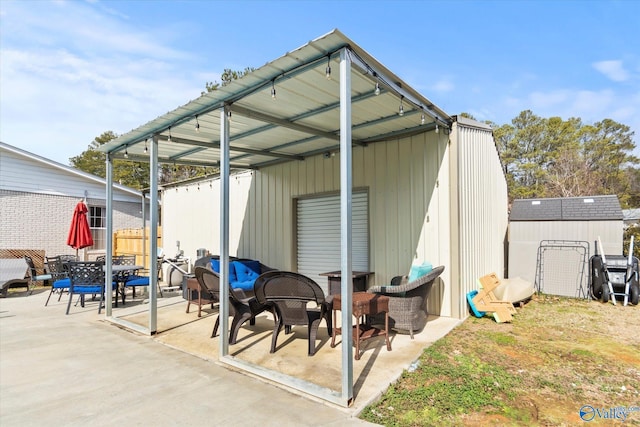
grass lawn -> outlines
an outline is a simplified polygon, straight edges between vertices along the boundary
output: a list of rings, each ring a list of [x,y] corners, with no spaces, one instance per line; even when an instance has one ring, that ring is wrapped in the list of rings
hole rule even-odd
[[[586,425],[634,425],[640,425],[640,306],[615,306],[599,302],[539,295],[517,311],[512,323],[497,324],[492,318],[469,318],[445,337],[424,351],[415,370],[405,372],[396,384],[392,385],[378,402],[367,407],[360,415],[362,419],[388,426],[449,426],[466,425],[489,426],[559,426]]]

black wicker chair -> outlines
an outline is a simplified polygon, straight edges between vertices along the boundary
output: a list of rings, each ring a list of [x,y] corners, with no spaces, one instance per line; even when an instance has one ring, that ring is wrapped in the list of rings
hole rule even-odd
[[[407,276],[397,276],[392,279],[391,285],[381,286],[375,286],[368,289],[368,292],[382,294],[390,297],[389,302],[389,326],[395,330],[404,331],[408,331],[413,340],[414,331],[419,331],[423,329],[427,322],[427,300],[434,282],[437,277],[441,275],[444,270],[444,266],[439,266],[433,268],[429,273],[409,283]],[[375,316],[371,320],[374,322],[384,322],[384,318]]]
[[[254,292],[258,302],[262,304],[275,304],[277,319],[272,336],[271,353],[276,351],[277,338],[280,331],[285,327],[285,332],[290,332],[291,326],[300,325],[308,325],[308,355],[315,355],[315,342],[319,325],[322,319],[326,319],[329,337],[332,333],[331,312],[331,306],[325,299],[324,293],[317,283],[311,279],[298,273],[274,270],[261,274],[256,280],[254,287]],[[315,302],[318,307],[308,308],[308,302]]]
[[[263,312],[268,311],[275,315],[273,304],[262,304],[257,301],[255,297],[247,297],[240,291],[229,288],[229,315],[233,317],[229,338],[229,344],[236,344],[238,332],[241,326],[248,320],[251,326],[255,324],[255,317]],[[207,293],[211,299],[219,302],[220,298],[219,290],[220,282],[219,275],[206,267],[198,266],[195,269],[196,279],[200,285],[202,291]],[[219,315],[215,323],[211,337],[216,337],[220,321]]]

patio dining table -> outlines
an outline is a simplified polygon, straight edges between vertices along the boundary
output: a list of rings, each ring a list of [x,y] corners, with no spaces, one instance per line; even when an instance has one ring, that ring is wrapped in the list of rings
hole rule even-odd
[[[134,274],[139,270],[144,269],[144,266],[138,265],[114,264],[113,263],[112,267],[112,273],[113,281],[115,284],[116,297],[114,303],[116,308],[118,305],[118,296],[120,295],[124,296],[125,289],[124,285],[129,274]],[[123,306],[124,304],[124,297],[123,299]]]

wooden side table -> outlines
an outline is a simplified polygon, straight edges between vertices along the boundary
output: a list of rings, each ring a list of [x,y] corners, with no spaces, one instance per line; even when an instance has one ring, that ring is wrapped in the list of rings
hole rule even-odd
[[[388,315],[389,297],[382,295],[364,292],[354,292],[352,295],[352,313],[356,319],[356,323],[353,327],[354,329],[353,337],[356,349],[355,357],[356,361],[360,359],[360,343],[367,339],[384,335],[386,343],[387,351],[391,351],[391,345],[389,339]],[[335,347],[335,338],[337,334],[341,334],[341,328],[336,328],[337,320],[337,311],[341,309],[341,295],[333,295],[333,329],[332,333],[331,348]],[[372,316],[383,312],[385,313],[385,325],[384,329],[376,328],[366,324],[365,316]]]
[[[188,304],[187,303],[186,313],[189,313],[190,305],[193,303],[198,305],[198,317],[201,317],[202,306],[210,303],[213,310],[213,306],[217,301],[210,298],[209,295],[204,292],[202,292],[199,283],[196,278],[187,278],[186,283],[186,293]]]

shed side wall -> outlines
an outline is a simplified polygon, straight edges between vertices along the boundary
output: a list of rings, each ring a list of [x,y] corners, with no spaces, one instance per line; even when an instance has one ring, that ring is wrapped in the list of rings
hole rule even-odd
[[[589,243],[590,255],[594,255],[594,242],[600,237],[606,254],[617,255],[622,255],[623,220],[617,221],[514,221],[509,224],[510,229],[509,236],[509,263],[508,276],[512,278],[519,277],[534,283],[535,279],[538,248],[541,240],[554,240],[585,241]],[[599,248],[599,253],[603,252]]]
[[[507,185],[491,131],[462,125],[455,123],[452,132],[452,144],[456,144],[457,156],[451,160],[458,163],[453,169],[457,184],[455,189],[456,201],[452,210],[452,222],[457,228],[455,235],[458,240],[452,240],[454,254],[452,258],[459,260],[458,276],[459,286],[454,286],[452,297],[452,311],[454,316],[460,318],[467,316],[468,310],[465,294],[477,288],[477,279],[482,276],[494,272],[503,278],[505,269],[504,255],[508,222],[508,200]]]

